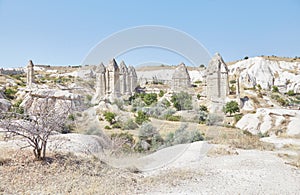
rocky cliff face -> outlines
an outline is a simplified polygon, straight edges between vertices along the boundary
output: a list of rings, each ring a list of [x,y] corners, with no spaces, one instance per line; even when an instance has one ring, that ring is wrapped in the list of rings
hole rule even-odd
[[[300,93],[300,62],[292,62],[269,60],[265,59],[261,57],[248,58],[250,59],[240,61],[228,67],[229,69],[229,75],[235,75],[239,68],[241,72],[240,74],[241,84],[247,87],[253,87],[259,84],[263,89],[270,89],[274,85],[278,86],[280,91],[284,93],[290,90],[295,90],[293,92]]]

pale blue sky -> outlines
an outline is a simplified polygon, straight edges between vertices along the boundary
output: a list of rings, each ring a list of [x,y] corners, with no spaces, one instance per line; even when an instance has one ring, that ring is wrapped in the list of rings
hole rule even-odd
[[[226,61],[241,59],[245,56],[269,55],[288,56],[300,56],[300,0],[264,0],[251,0],[247,1],[235,0],[221,0],[185,1],[181,0],[167,1],[156,0],[98,1],[25,0],[0,0],[0,67],[13,67],[24,66],[30,58],[37,64],[70,65],[80,64],[89,51],[102,40],[114,33],[132,27],[143,25],[157,25],[171,27],[187,33],[204,45],[211,54],[219,52]],[[170,55],[165,52],[154,51],[151,56],[146,50],[144,61],[156,61],[175,64],[184,59]],[[123,55],[125,61],[130,64],[137,63],[134,53],[130,55]],[[139,51],[137,58],[143,57],[143,52]]]

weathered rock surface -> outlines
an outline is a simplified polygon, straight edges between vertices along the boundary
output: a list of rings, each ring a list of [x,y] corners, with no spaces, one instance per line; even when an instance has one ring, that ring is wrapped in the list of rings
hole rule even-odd
[[[259,132],[264,133],[268,132],[271,134],[285,133],[291,136],[300,134],[300,110],[275,109],[262,108],[258,108],[255,114],[247,114],[241,118],[235,126],[241,129],[249,131],[253,134],[258,134]]]
[[[236,74],[238,67],[241,71],[240,75],[241,79],[241,83],[245,86],[250,88],[259,84],[263,89],[270,89],[274,85],[278,86],[281,92],[286,92],[290,90],[294,90],[294,92],[300,92],[300,63],[298,62],[275,61],[271,60],[267,60],[262,57],[255,57],[240,61],[228,67],[229,69],[229,74],[232,75]]]
[[[33,111],[37,108],[42,104],[46,103],[46,101],[50,102],[51,106],[55,108],[58,112],[60,111],[64,112],[66,108],[67,109],[74,109],[77,107],[81,106],[81,99],[79,95],[71,93],[67,91],[62,90],[50,89],[36,89],[32,91],[31,91],[25,95],[24,99],[21,105],[29,110]]]
[[[187,69],[187,68],[184,63],[181,63],[175,70],[174,74],[172,76],[172,90],[177,92],[184,91],[188,90],[191,86],[191,81],[189,73]]]
[[[10,107],[11,109],[11,105],[10,101],[9,101],[5,99],[0,99],[0,111],[4,111],[5,112],[9,111]]]
[[[207,99],[209,102],[209,107],[212,112],[222,112],[222,110],[225,104],[226,98],[229,93],[228,78],[228,69],[220,54],[216,53],[211,60],[208,65],[207,67],[206,84],[207,82],[206,93]]]

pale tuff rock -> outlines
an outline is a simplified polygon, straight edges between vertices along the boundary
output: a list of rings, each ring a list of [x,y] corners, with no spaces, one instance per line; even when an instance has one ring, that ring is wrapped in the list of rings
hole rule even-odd
[[[31,59],[28,63],[27,68],[27,87],[31,88],[34,81],[34,65]]]
[[[120,74],[119,78],[120,82],[120,93],[123,94],[129,93],[127,83],[128,85],[128,79],[127,81],[128,75],[128,69],[125,63],[124,62],[123,60],[120,64]]]
[[[137,87],[137,75],[134,67],[133,66],[129,66],[129,75],[128,79],[129,79],[128,85],[129,93],[133,93],[134,92],[136,87]]]
[[[95,101],[104,99],[104,98],[106,94],[106,69],[102,62],[96,69],[96,84],[95,86],[96,92],[92,100],[92,102],[96,102]]]
[[[207,87],[206,91],[207,95],[207,100],[208,100],[210,104],[210,108],[212,112],[219,111],[217,112],[222,112],[222,109],[225,104],[226,98],[229,93],[228,78],[228,70],[227,66],[220,55],[220,54],[216,53],[209,63],[207,67],[207,74],[206,79]]]
[[[11,105],[10,101],[9,101],[5,99],[0,99],[0,111],[2,111],[6,112],[10,110],[11,106]]]
[[[284,129],[288,130],[285,133],[288,135],[299,135],[300,133],[300,128],[299,130],[300,122],[300,111],[298,110],[276,109],[258,108],[255,114],[248,114],[244,116],[241,120],[240,119],[236,125],[236,127],[237,127],[243,130],[247,130],[253,134],[264,133],[272,131],[272,133],[276,133],[276,131],[281,131]]]
[[[113,97],[116,98],[120,96],[120,91],[119,72],[119,68],[114,58],[113,61],[112,59],[107,67],[106,72],[106,93],[109,97]]]
[[[230,71],[230,75],[234,75],[237,72],[238,68],[241,70],[240,76],[241,84],[247,88],[251,88],[259,84],[263,89],[271,89],[272,85],[278,86],[280,92],[284,93],[292,89],[295,93],[300,92],[300,74],[299,76],[300,68],[300,63],[298,62],[274,61],[265,59],[261,57],[248,58],[250,59],[240,61],[230,66],[229,67]]]
[[[191,87],[191,81],[189,73],[184,63],[181,63],[176,69],[172,77],[172,90],[177,92],[181,91],[185,91]]]
[[[112,59],[106,68],[102,63],[96,67],[96,82],[95,86],[96,92],[92,99],[92,103],[96,104],[103,100],[107,99],[112,100],[118,98],[122,96],[131,96],[137,86],[137,76],[134,67],[130,66],[127,68],[126,64],[122,61],[119,67],[115,59]]]
[[[78,108],[81,106],[81,99],[79,95],[71,93],[67,91],[62,90],[46,89],[35,89],[26,94],[22,103],[21,102],[21,106],[25,108],[28,112],[33,112],[37,109],[43,105],[48,104],[52,108],[56,109],[59,113]]]

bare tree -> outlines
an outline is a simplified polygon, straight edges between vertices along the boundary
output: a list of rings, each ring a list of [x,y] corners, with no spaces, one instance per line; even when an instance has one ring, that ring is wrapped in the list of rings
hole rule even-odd
[[[32,147],[35,158],[39,160],[44,160],[46,156],[46,152],[47,144],[49,136],[55,132],[58,132],[64,128],[66,120],[70,111],[71,106],[64,101],[64,103],[57,105],[56,101],[51,98],[47,97],[45,98],[41,98],[42,101],[38,101],[34,106],[27,110],[25,109],[24,114],[20,114],[13,112],[5,112],[0,113],[0,126],[5,134],[7,139],[16,136],[20,136],[26,139],[28,143],[28,147]]]

